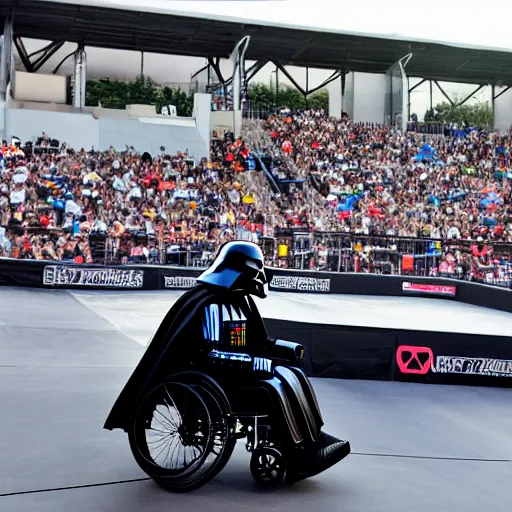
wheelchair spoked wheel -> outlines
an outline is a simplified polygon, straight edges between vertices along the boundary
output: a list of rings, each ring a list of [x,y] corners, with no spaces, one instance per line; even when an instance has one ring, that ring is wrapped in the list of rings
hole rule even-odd
[[[283,481],[284,476],[286,469],[285,460],[279,449],[269,446],[264,446],[256,449],[252,454],[250,464],[250,470],[254,480],[259,484],[266,487],[274,487]]]
[[[168,377],[169,380],[189,385],[199,386],[208,390],[215,398],[226,417],[231,414],[231,406],[227,397],[224,391],[214,379],[205,373],[195,370],[192,370],[174,374]]]
[[[225,466],[229,460],[233,452],[236,445],[237,439],[235,432],[235,420],[232,415],[231,405],[224,391],[213,378],[199,371],[188,371],[172,375],[172,380],[192,385],[193,389],[202,396],[208,406],[211,418],[214,435],[213,446],[212,450],[218,457],[209,474],[210,479],[214,478]]]
[[[226,418],[222,413],[222,409],[212,394],[204,388],[173,381],[165,381],[142,399],[129,433],[130,444],[135,458],[140,467],[160,485],[173,492],[188,492],[196,489],[205,484],[218,473],[217,468],[231,453],[227,454],[226,449],[230,435]]]

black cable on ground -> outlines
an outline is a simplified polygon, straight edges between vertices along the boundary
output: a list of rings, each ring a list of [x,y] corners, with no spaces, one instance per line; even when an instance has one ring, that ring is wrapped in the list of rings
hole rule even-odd
[[[506,463],[511,463],[512,459],[491,459],[475,458],[453,457],[431,456],[406,455],[400,454],[367,453],[360,452],[351,452],[350,455],[363,456],[380,457],[401,458],[409,459],[428,460],[452,461],[473,462],[483,462]]]
[[[350,452],[352,456],[384,457],[423,460],[455,461],[460,462],[473,462],[496,463],[512,463],[512,459],[491,459],[473,458],[451,457],[429,456],[406,455],[400,454],[366,453],[362,452]],[[97,487],[139,482],[151,480],[148,476],[144,478],[132,479],[128,480],[90,484],[53,488],[16,492],[0,494],[0,497],[4,497],[31,494],[79,489],[92,488]]]
[[[108,482],[92,484],[88,484],[72,486],[56,488],[39,489],[39,490],[22,491],[9,493],[0,494],[0,497],[4,497],[21,495],[41,493],[50,492],[70,490],[90,488],[122,484],[140,482],[144,481],[151,480],[151,478],[147,477],[145,478],[133,479],[120,481]]]

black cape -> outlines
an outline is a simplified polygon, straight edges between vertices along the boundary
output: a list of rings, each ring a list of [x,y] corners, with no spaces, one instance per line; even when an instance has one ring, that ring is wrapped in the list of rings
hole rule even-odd
[[[118,428],[126,431],[132,419],[135,406],[144,393],[156,386],[160,380],[171,373],[183,363],[192,344],[187,334],[191,328],[197,327],[194,321],[209,304],[217,302],[229,304],[231,293],[224,290],[213,289],[204,285],[199,285],[181,296],[171,308],[163,320],[140,361],[116,401],[104,425],[105,429],[112,430]],[[251,297],[247,296],[248,302],[254,319],[258,324],[258,330],[266,339],[266,331],[263,322]]]

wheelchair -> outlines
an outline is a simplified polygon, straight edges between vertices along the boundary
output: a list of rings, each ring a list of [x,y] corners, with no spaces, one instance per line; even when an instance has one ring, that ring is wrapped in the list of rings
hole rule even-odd
[[[239,439],[246,439],[245,449],[251,454],[249,468],[254,480],[262,486],[273,487],[282,482],[285,476],[287,458],[294,444],[284,432],[285,427],[279,417],[269,381],[261,380],[233,383],[225,385],[206,373],[196,370],[186,370],[171,374],[139,400],[128,431],[129,443],[134,457],[140,468],[162,487],[173,492],[188,492],[198,489],[219,474],[228,462]],[[249,403],[255,404],[248,411],[245,405]],[[288,364],[291,371],[298,371]]]

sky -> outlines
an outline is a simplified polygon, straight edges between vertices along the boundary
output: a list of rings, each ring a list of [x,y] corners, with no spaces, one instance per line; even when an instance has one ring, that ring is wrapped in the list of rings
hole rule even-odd
[[[340,0],[225,1],[121,0],[59,0],[69,3],[161,12],[190,13],[227,19],[231,17],[242,18],[249,21],[301,26],[327,31],[360,32],[395,38],[430,40],[463,46],[472,46],[512,50],[512,38],[509,31],[499,20],[512,20],[512,0],[494,0],[488,8],[475,0],[466,0],[465,3],[453,0],[431,0],[424,2],[405,0],[366,0],[349,4]],[[88,77],[135,78],[140,72],[141,55],[134,52],[87,48]],[[168,56],[145,54],[144,59],[144,73],[161,83],[189,83],[191,75],[205,65],[205,59],[174,56]],[[425,83],[412,93],[412,110],[421,117],[429,105],[429,86]],[[475,89],[474,85],[442,84],[450,95],[465,96]],[[77,45],[66,44],[41,71],[50,72],[57,63]],[[274,68],[270,63],[255,76],[255,81],[267,83],[275,79]],[[332,71],[320,70],[310,70],[310,88],[318,85],[330,75]],[[301,85],[305,86],[305,69],[289,67],[289,71]],[[491,89],[487,87],[478,93],[477,100],[488,101]],[[29,53],[43,46],[44,42],[26,41]],[[434,87],[434,104],[445,100],[442,94]],[[71,60],[62,69],[62,74],[70,74],[72,70]],[[224,75],[229,76],[231,67],[230,62],[223,62]],[[287,83],[287,79],[281,76],[280,83]],[[411,87],[419,80],[411,78]]]

